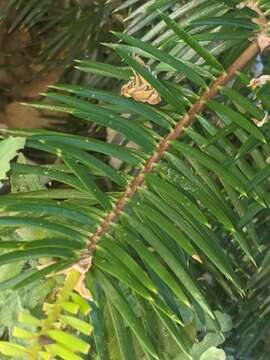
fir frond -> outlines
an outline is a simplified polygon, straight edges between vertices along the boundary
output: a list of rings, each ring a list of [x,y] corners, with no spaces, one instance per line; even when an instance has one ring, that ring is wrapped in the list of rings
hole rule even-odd
[[[92,331],[91,325],[84,320],[79,318],[79,314],[87,316],[90,311],[90,308],[87,302],[77,294],[72,292],[80,276],[79,272],[73,269],[68,275],[63,286],[58,290],[53,303],[43,303],[43,311],[46,317],[40,319],[28,313],[24,312],[19,314],[19,326],[15,326],[12,333],[13,338],[21,339],[26,345],[21,345],[9,343],[2,341],[0,343],[0,352],[5,355],[10,356],[13,358],[19,356],[25,359],[46,359],[44,360],[53,359],[57,356],[63,359],[82,359],[77,353],[88,354],[90,347],[89,342],[84,341],[77,336],[81,333],[89,337]]]
[[[258,40],[268,19],[266,13],[261,15],[250,9],[239,9],[234,1],[225,1],[213,7],[202,1],[193,1],[188,4],[203,4],[210,13],[199,16],[187,25],[182,26],[163,13],[157,15],[169,35],[163,43],[149,43],[124,34],[115,34],[122,42],[109,45],[128,66],[124,68],[81,61],[78,66],[84,71],[129,80],[130,74],[135,74],[129,86],[142,79],[144,88],[139,87],[139,92],[153,90],[160,95],[162,102],[154,106],[145,101],[147,93],[138,96],[143,102],[121,96],[117,93],[79,86],[59,84],[45,95],[52,103],[31,103],[33,107],[63,112],[114,131],[120,140],[111,145],[102,140],[44,130],[8,130],[7,133],[27,138],[27,148],[53,154],[62,163],[41,165],[12,164],[11,172],[21,174],[33,174],[46,177],[65,186],[59,197],[59,191],[49,190],[21,195],[4,195],[0,202],[9,216],[0,217],[0,226],[23,226],[44,229],[48,235],[44,239],[0,256],[0,264],[33,257],[53,257],[55,262],[51,270],[69,268],[85,259],[90,268],[84,278],[93,298],[91,317],[96,354],[102,359],[110,358],[111,350],[108,340],[111,333],[116,339],[119,359],[167,359],[173,348],[188,359],[194,359],[195,336],[190,329],[191,322],[186,321],[186,312],[202,323],[202,328],[210,328],[220,336],[222,327],[215,310],[223,300],[216,301],[216,293],[241,300],[248,293],[247,280],[261,260],[260,247],[264,244],[257,222],[262,212],[269,207],[268,182],[269,168],[267,161],[269,134],[268,123],[259,128],[254,120],[261,121],[269,110],[269,103],[263,89],[257,93],[250,86],[251,66],[262,49]],[[240,49],[238,39],[220,37],[220,31],[230,28],[235,33],[244,29],[252,34],[252,42],[244,41]],[[17,276],[9,283],[18,286],[44,275],[44,271],[33,271],[23,281]],[[101,159],[105,156],[120,159],[121,165],[118,170]],[[155,333],[157,328],[168,333],[168,343],[164,344]],[[106,180],[116,192],[110,192],[99,180]],[[197,29],[202,29],[206,37],[196,38]],[[146,64],[136,60],[135,54],[150,61]],[[264,23],[263,28],[252,20],[259,18]],[[217,56],[226,50],[226,58]],[[178,56],[183,52],[187,53],[185,57]]]

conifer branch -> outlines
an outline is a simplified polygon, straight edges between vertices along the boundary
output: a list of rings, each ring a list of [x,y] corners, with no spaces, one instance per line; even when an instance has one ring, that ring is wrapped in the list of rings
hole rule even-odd
[[[256,38],[250,45],[224,73],[205,91],[199,99],[179,121],[174,128],[160,143],[155,152],[147,161],[143,169],[137,174],[121,197],[116,203],[113,209],[106,217],[100,226],[93,235],[89,238],[89,242],[86,251],[84,251],[83,256],[89,256],[93,254],[96,248],[99,238],[105,234],[110,228],[113,222],[116,221],[119,216],[128,202],[142,185],[144,182],[144,175],[151,172],[155,164],[159,162],[163,155],[168,149],[170,146],[171,141],[178,139],[183,133],[185,128],[189,126],[196,116],[204,110],[206,101],[212,99],[218,92],[220,87],[226,85],[233,76],[247,64],[260,52],[260,47]]]

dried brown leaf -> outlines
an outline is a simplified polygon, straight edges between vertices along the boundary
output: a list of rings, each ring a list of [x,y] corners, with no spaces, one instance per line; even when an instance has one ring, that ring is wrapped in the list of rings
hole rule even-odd
[[[128,98],[132,98],[136,101],[146,103],[148,103],[152,105],[156,105],[160,103],[162,101],[160,96],[158,92],[141,76],[137,74],[135,74],[128,83],[124,85],[121,89],[121,95],[122,95]]]
[[[270,82],[270,75],[263,75],[258,78],[253,78],[250,82],[248,86],[252,88],[254,90],[258,87],[260,87],[264,85],[268,82]]]

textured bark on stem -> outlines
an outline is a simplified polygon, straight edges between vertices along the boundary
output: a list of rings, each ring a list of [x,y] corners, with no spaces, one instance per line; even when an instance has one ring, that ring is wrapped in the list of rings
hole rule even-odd
[[[105,218],[97,230],[89,239],[87,250],[84,255],[91,255],[95,251],[99,238],[109,230],[113,222],[117,220],[122,211],[129,200],[135,194],[138,189],[144,182],[144,174],[151,172],[155,164],[159,162],[164,153],[168,150],[171,141],[179,138],[183,132],[184,128],[190,125],[195,116],[204,110],[205,106],[205,101],[214,97],[219,92],[219,87],[223,86],[241,69],[260,52],[260,48],[256,39],[250,45],[227,70],[226,73],[222,74],[211,86],[209,89],[204,92],[200,98],[179,121],[174,128],[159,144],[155,152],[147,161],[144,167],[134,178],[129,186],[118,201],[116,203],[112,211]]]

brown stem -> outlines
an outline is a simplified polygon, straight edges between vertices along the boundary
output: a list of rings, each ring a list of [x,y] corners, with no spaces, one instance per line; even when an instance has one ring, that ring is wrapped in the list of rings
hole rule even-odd
[[[226,73],[222,74],[211,86],[208,90],[204,92],[200,98],[179,121],[174,128],[159,144],[155,152],[147,161],[144,167],[132,181],[130,185],[116,203],[114,209],[108,214],[94,234],[90,237],[89,242],[88,251],[93,253],[97,245],[98,239],[108,231],[113,223],[121,213],[123,209],[129,200],[133,196],[144,181],[144,175],[152,171],[154,165],[159,162],[160,159],[170,146],[170,142],[180,137],[185,127],[189,126],[198,113],[202,112],[205,107],[205,101],[214,97],[218,92],[220,87],[228,83],[229,80],[252,59],[261,51],[256,40],[251,43],[251,44],[238,58],[229,68]]]

